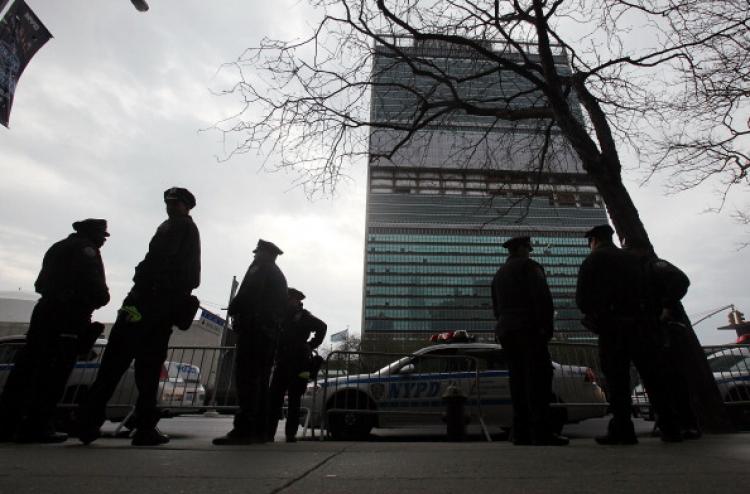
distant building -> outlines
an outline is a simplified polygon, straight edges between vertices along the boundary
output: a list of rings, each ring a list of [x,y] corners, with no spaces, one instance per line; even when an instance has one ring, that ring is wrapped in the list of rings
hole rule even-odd
[[[560,339],[590,339],[591,335],[582,327],[574,299],[577,269],[589,251],[582,233],[591,227],[609,221],[600,195],[559,131],[552,128],[547,167],[541,171],[529,168],[542,150],[542,140],[534,122],[507,124],[492,119],[455,112],[418,131],[392,155],[386,154],[407,134],[394,130],[374,129],[370,133],[362,326],[363,339],[422,340],[427,334],[448,330],[466,329],[483,339],[491,339],[495,323],[491,309],[490,290],[491,278],[507,256],[501,244],[511,236],[531,234],[534,250],[531,256],[545,266],[555,303],[555,328]],[[467,81],[458,85],[463,97],[511,98],[530,105],[539,96],[527,91],[529,84],[509,72],[470,77],[489,69],[489,62],[449,44],[424,44],[401,38],[402,50]],[[418,102],[407,88],[434,84],[431,80],[414,74],[410,67],[394,58],[388,48],[378,45],[374,55],[371,117],[376,121],[389,123],[410,121]],[[569,69],[565,51],[559,50],[556,61],[563,71]]]
[[[38,294],[32,292],[18,291],[0,291],[0,336],[23,334],[28,330],[29,323],[34,306],[39,298]]]

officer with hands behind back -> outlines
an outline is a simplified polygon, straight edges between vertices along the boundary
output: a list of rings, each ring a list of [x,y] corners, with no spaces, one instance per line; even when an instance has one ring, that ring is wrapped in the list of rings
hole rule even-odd
[[[273,441],[281,417],[284,395],[288,393],[288,410],[285,428],[286,442],[296,442],[296,435],[299,424],[301,398],[305,391],[310,374],[312,351],[318,347],[324,340],[327,328],[326,324],[302,307],[305,294],[294,288],[288,288],[287,306],[276,356],[270,388],[270,413],[268,435],[269,441]]]

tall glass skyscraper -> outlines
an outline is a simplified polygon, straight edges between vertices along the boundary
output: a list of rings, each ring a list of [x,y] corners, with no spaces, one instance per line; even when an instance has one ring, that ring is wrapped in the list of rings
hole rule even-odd
[[[521,78],[455,45],[418,43],[402,37],[400,49],[412,55],[416,65],[407,65],[386,46],[375,46],[371,113],[374,121],[392,124],[413,121],[417,112],[427,112],[431,121],[407,138],[406,130],[376,128],[370,133],[366,225],[366,253],[363,296],[363,336],[398,340],[418,338],[440,331],[463,329],[490,340],[495,324],[491,308],[490,287],[492,277],[507,255],[501,244],[512,236],[530,234],[534,249],[532,256],[545,267],[556,306],[555,327],[559,339],[587,338],[574,300],[577,269],[589,250],[582,235],[589,227],[607,222],[606,211],[594,185],[581,168],[580,162],[557,130],[539,119],[508,123],[489,116],[471,116],[457,106],[449,111],[424,107],[422,98],[430,94],[449,95],[448,84],[418,74],[421,67],[441,71],[463,101],[508,108],[528,107],[543,104],[539,94]],[[560,72],[568,70],[567,55],[561,49],[556,56]],[[509,50],[508,46],[487,44],[492,50]],[[533,57],[530,53],[516,53],[519,59]]]

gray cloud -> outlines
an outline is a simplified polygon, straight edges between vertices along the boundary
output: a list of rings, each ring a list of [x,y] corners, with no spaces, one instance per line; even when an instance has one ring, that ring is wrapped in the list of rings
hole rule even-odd
[[[297,2],[277,2],[270,8],[260,2],[222,1],[220,9],[200,1],[160,1],[146,15],[137,13],[128,2],[33,1],[29,2],[55,36],[33,60],[20,82],[11,119],[11,130],[0,132],[0,171],[5,179],[0,184],[0,288],[32,290],[43,254],[50,244],[69,233],[72,221],[89,216],[108,218],[112,235],[102,251],[114,300],[96,316],[110,321],[129,287],[134,265],[144,256],[148,240],[165,215],[160,193],[173,184],[189,187],[199,199],[193,215],[202,232],[204,277],[198,295],[211,310],[225,305],[232,275],[242,277],[251,258],[251,250],[259,237],[272,239],[287,251],[279,260],[291,283],[309,293],[308,306],[335,329],[359,326],[364,228],[363,170],[357,170],[360,180],[342,188],[337,199],[309,202],[301,189],[292,187],[294,175],[261,173],[262,156],[245,155],[221,164],[214,157],[224,153],[218,134],[200,131],[232,111],[232,102],[209,93],[221,63],[232,60],[276,25],[280,36],[288,36],[304,19],[295,17]]]

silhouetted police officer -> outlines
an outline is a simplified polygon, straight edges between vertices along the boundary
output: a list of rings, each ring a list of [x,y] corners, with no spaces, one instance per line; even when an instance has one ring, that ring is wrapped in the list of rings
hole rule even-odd
[[[690,364],[685,357],[689,352],[688,336],[690,331],[681,301],[687,293],[690,283],[688,276],[681,270],[669,262],[655,256],[651,249],[629,242],[625,248],[640,258],[648,289],[648,310],[654,326],[657,330],[658,343],[660,348],[660,374],[665,382],[664,387],[669,406],[676,414],[677,423],[684,439],[699,439],[702,435],[698,419],[692,405],[692,398],[688,381],[687,370]]]
[[[312,350],[316,349],[324,340],[327,329],[326,324],[302,307],[305,294],[294,288],[289,288],[286,313],[282,327],[270,388],[270,417],[268,439],[273,442],[282,412],[284,395],[288,393],[288,410],[285,428],[286,442],[296,442],[296,435],[299,424],[301,398],[305,391],[310,374]]]
[[[99,429],[105,419],[106,406],[122,376],[134,360],[135,378],[138,391],[135,413],[136,431],[132,440],[132,445],[145,446],[164,444],[170,439],[156,429],[160,417],[157,405],[159,381],[173,326],[185,318],[184,310],[197,310],[196,301],[190,294],[200,283],[200,243],[199,230],[188,213],[196,204],[194,196],[187,189],[173,187],[163,192],[168,219],[160,225],[150,242],[146,257],[135,267],[134,284],[124,301],[110,334],[97,377],[81,409],[79,438],[85,445],[99,437]]]
[[[630,364],[632,360],[640,375],[659,416],[663,441],[680,441],[679,431],[675,429],[674,416],[666,402],[663,377],[657,371],[657,361],[659,357],[657,332],[648,307],[649,300],[648,282],[638,257],[615,246],[612,241],[613,229],[608,225],[599,225],[586,232],[591,252],[579,269],[576,296],[577,305],[585,316],[583,324],[598,335],[600,359],[606,382],[612,417],[608,426],[607,434],[596,438],[598,444],[636,444],[637,440],[631,418],[632,410],[630,376]]]
[[[287,283],[283,273],[275,263],[277,256],[284,253],[274,243],[260,239],[254,252],[255,256],[235,297],[229,305],[228,315],[233,317],[233,328],[237,333],[235,373],[239,410],[235,415],[233,429],[224,436],[213,439],[213,445],[226,445],[262,443],[267,442],[267,434],[269,407],[269,383],[273,361],[287,299]]]
[[[41,298],[34,307],[25,344],[17,354],[14,367],[7,379],[0,402],[0,437],[4,440],[14,439],[21,442],[60,442],[68,438],[66,434],[56,432],[52,423],[57,403],[63,395],[68,378],[75,364],[77,355],[91,349],[81,347],[84,341],[93,342],[104,326],[98,323],[91,324],[92,312],[108,303],[110,298],[101,257],[100,250],[108,236],[106,219],[87,219],[73,223],[74,233],[53,245],[45,254],[41,271],[35,283],[35,287]],[[93,337],[89,334],[92,330],[99,331]]]
[[[511,397],[513,408],[513,424],[512,437],[515,445],[568,445],[568,439],[551,431],[550,426],[549,407],[553,370],[552,362],[548,349],[548,342],[552,336],[554,309],[551,295],[542,266],[529,258],[532,248],[529,236],[513,237],[502,245],[510,252],[504,265],[499,268],[492,281],[492,298],[494,314],[497,320],[496,337],[505,350],[509,365]]]

